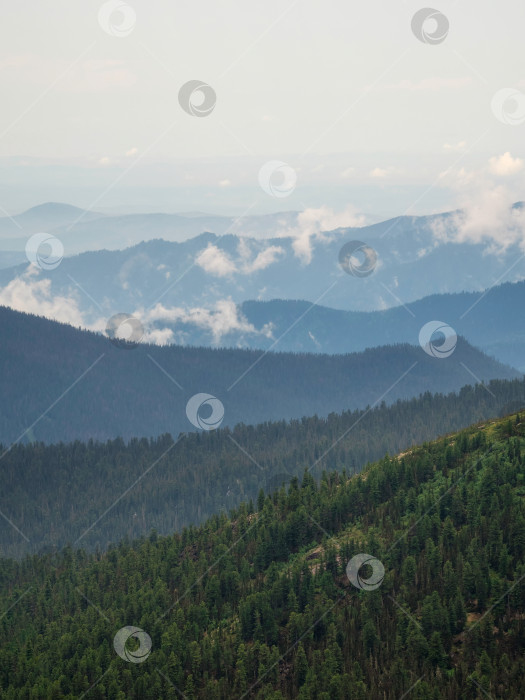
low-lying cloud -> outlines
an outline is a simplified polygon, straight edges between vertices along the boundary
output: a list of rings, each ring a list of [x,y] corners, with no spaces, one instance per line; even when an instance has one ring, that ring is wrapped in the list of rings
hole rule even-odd
[[[521,207],[512,206],[522,198],[525,187],[523,160],[507,152],[499,156],[492,157],[485,166],[477,170],[467,170],[462,168],[455,172],[442,173],[442,179],[452,185],[457,192],[458,204],[458,211],[447,219],[436,219],[432,226],[436,241],[440,243],[448,242],[487,245],[487,253],[502,254],[511,246],[518,245],[525,251],[525,210]]]
[[[209,274],[219,277],[229,277],[235,274],[248,275],[267,268],[286,254],[282,247],[274,245],[268,246],[254,255],[249,241],[245,238],[240,238],[235,259],[231,255],[214,244],[210,244],[198,254],[195,260],[196,264]]]
[[[355,208],[351,206],[347,207],[343,212],[337,213],[332,209],[325,206],[318,208],[309,208],[298,214],[296,225],[279,231],[278,237],[289,237],[293,239],[292,246],[295,255],[304,265],[311,264],[315,244],[322,244],[331,242],[335,238],[334,230],[341,228],[351,228],[364,226],[366,222],[365,216],[357,213]]]
[[[198,306],[187,308],[181,306],[168,307],[159,303],[150,310],[139,308],[131,313],[140,320],[144,328],[144,342],[160,345],[187,342],[191,337],[192,329],[197,329],[210,336],[211,344],[220,345],[223,338],[231,333],[236,333],[240,338],[244,335],[253,335],[272,339],[272,324],[266,324],[259,330],[245,318],[237,304],[230,299],[217,300],[210,308]],[[24,273],[7,284],[4,288],[0,288],[0,304],[14,309],[96,332],[105,332],[107,320],[116,310],[108,310],[107,318],[99,315],[94,318],[92,312],[80,309],[74,290],[70,295],[53,295],[49,278],[39,278],[41,271],[31,264]]]
[[[348,206],[342,213],[325,206],[318,208],[309,208],[297,214],[294,223],[290,224],[283,221],[282,225],[273,236],[273,239],[291,239],[292,254],[303,264],[307,265],[311,263],[315,246],[330,243],[337,236],[336,229],[363,227],[367,219],[352,206]],[[267,268],[286,257],[286,250],[281,246],[273,244],[257,252],[253,250],[253,242],[247,237],[241,237],[234,257],[216,244],[211,243],[197,255],[195,262],[207,273],[217,277],[232,277],[236,275],[249,275]]]
[[[10,281],[4,288],[0,288],[0,305],[7,306],[16,310],[44,317],[61,322],[94,330],[101,330],[100,324],[86,324],[82,313],[74,296],[53,295],[51,289],[51,280],[47,278],[39,279],[39,268],[30,264],[24,274]]]
[[[211,334],[213,345],[219,345],[223,337],[231,333],[257,335],[272,338],[272,324],[267,324],[260,329],[256,329],[242,314],[239,307],[230,298],[216,301],[212,308],[196,307],[186,309],[182,307],[166,307],[159,303],[151,311],[145,312],[136,312],[144,325],[168,323],[172,328],[172,334],[166,342],[170,342],[177,337],[177,326],[193,326]],[[178,343],[183,336],[179,334]]]
[[[513,175],[519,172],[523,169],[523,160],[520,158],[513,158],[509,152],[507,152],[498,157],[494,157],[490,158],[489,163],[490,172],[498,176],[504,177],[509,175]]]

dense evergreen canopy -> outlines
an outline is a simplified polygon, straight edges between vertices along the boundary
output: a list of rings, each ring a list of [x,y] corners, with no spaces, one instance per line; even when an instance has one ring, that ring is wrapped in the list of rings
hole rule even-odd
[[[126,443],[121,439],[100,443],[89,443],[15,445],[6,453],[0,450],[3,487],[0,496],[0,510],[11,522],[0,518],[0,553],[14,557],[75,542],[86,549],[107,548],[108,544],[147,535],[154,527],[160,534],[170,534],[189,524],[198,524],[214,514],[230,509],[251,498],[255,499],[260,488],[272,490],[308,469],[317,481],[323,469],[356,472],[369,462],[482,420],[525,406],[525,381],[492,381],[488,386],[464,387],[459,393],[445,396],[427,393],[419,398],[373,409],[329,415],[326,419],[317,417],[252,426],[240,425],[207,433],[188,433],[175,443],[169,434],[154,440],[134,439]]]
[[[368,466],[361,475],[351,477],[352,470],[324,473],[319,485],[309,472],[269,496],[261,491],[256,500],[170,537],[155,535],[132,544],[124,543],[104,554],[90,554],[69,548],[57,555],[34,556],[18,562],[2,559],[0,571],[0,697],[9,700],[90,698],[110,700],[176,698],[291,698],[328,700],[408,697],[412,699],[523,698],[525,583],[525,429],[519,414],[469,429]],[[356,589],[345,574],[348,561],[358,553],[367,553],[381,561],[387,574],[374,591]],[[140,664],[126,661],[113,650],[115,634],[126,625],[138,627],[151,637],[152,651]],[[365,580],[370,574],[366,565],[360,572]]]

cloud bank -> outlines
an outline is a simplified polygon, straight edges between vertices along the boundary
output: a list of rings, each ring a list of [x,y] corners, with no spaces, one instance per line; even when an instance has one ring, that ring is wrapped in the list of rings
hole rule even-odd
[[[324,206],[319,208],[309,208],[298,214],[296,225],[280,231],[277,237],[289,237],[293,239],[292,246],[295,255],[303,264],[307,265],[311,263],[315,244],[321,244],[331,242],[336,234],[330,232],[340,228],[351,228],[365,226],[366,218],[358,213],[353,206],[347,207],[343,212],[335,213],[333,209]]]
[[[244,335],[249,334],[261,336],[272,339],[272,324],[266,324],[259,330],[244,317],[236,303],[229,299],[217,300],[211,307],[167,307],[159,303],[150,310],[139,308],[131,313],[142,322],[144,329],[143,341],[159,345],[185,342],[192,327],[209,334],[213,345],[220,345],[223,337],[233,332]],[[108,311],[108,317],[98,316],[94,321],[90,312],[81,310],[73,291],[70,296],[52,294],[50,278],[39,279],[40,271],[36,266],[30,265],[25,272],[0,290],[0,304],[14,309],[96,332],[105,332],[107,320],[114,313]]]
[[[282,247],[273,245],[268,246],[254,256],[250,243],[246,238],[241,238],[237,250],[237,256],[234,260],[229,254],[214,244],[210,244],[198,254],[195,260],[196,264],[209,274],[218,277],[229,277],[235,274],[249,275],[260,270],[264,270],[286,254]]]
[[[453,172],[449,171],[442,173],[442,180],[448,181],[457,191],[458,211],[448,219],[437,219],[432,226],[436,241],[440,243],[449,243],[486,244],[488,253],[503,254],[509,247],[517,245],[525,252],[525,210],[521,207],[513,207],[514,203],[521,200],[525,191],[524,164],[522,159],[506,153],[490,158],[486,165],[477,170],[467,170],[463,168]]]
[[[29,313],[72,325],[95,330],[102,330],[101,323],[93,324],[87,324],[74,296],[53,295],[51,291],[51,280],[47,278],[38,279],[40,270],[35,265],[29,265],[26,271],[23,275],[12,280],[4,288],[0,288],[0,305],[7,306],[18,311]]]

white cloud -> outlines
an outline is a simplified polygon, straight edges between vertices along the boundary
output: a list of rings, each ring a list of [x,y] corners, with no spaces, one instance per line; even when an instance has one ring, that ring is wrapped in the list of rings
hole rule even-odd
[[[212,244],[208,244],[207,248],[200,252],[195,259],[196,264],[200,266],[204,271],[218,277],[224,277],[232,275],[236,270],[235,264],[229,255]]]
[[[230,187],[232,183],[231,182],[229,179],[223,179],[218,182],[218,185],[221,187]]]
[[[142,342],[149,343],[162,346],[163,345],[167,345],[173,343],[174,339],[174,333],[171,328],[153,329],[146,327],[143,334]]]
[[[493,188],[497,181],[494,176],[499,177],[506,177],[520,173],[523,169],[524,163],[523,159],[518,157],[514,157],[508,151],[501,155],[491,157],[485,166],[477,169],[467,170],[464,166],[458,169],[450,168],[440,173],[439,177],[446,182],[447,185],[453,187],[460,193],[469,187],[479,191],[484,188],[489,189]],[[522,192],[524,183],[523,182],[517,187],[516,195],[518,199],[522,196]]]
[[[53,295],[51,289],[51,282],[49,278],[38,279],[40,271],[36,266],[30,265],[24,274],[10,281],[5,287],[0,289],[0,305],[4,305],[19,311],[33,314],[72,325],[78,327],[88,327],[92,330],[101,330],[105,327],[104,322],[100,320],[87,326],[82,313],[75,298],[57,295]]]
[[[489,161],[489,168],[491,173],[500,176],[506,176],[515,174],[523,169],[523,160],[519,158],[513,158],[509,151],[504,153],[504,154],[498,157],[492,157]]]
[[[265,269],[276,262],[285,252],[283,248],[279,246],[272,245],[257,254],[257,255],[249,267],[251,272]]]
[[[523,176],[516,181],[513,188],[509,183],[501,184],[499,178],[511,175],[518,175],[523,169],[523,161],[507,152],[502,155],[490,158],[487,165],[477,170],[469,170],[463,169],[447,171],[441,175],[457,191],[458,211],[449,219],[436,219],[432,226],[437,243],[449,242],[487,245],[487,252],[498,254],[505,252],[510,246],[518,245],[525,251],[525,209],[512,207],[514,203],[519,200],[525,187]]]
[[[244,274],[250,274],[257,271],[265,269],[276,262],[285,252],[281,246],[271,245],[258,252],[254,259],[252,259],[253,252],[249,239],[242,237],[239,242],[238,249],[240,260],[237,264],[237,272]]]
[[[214,345],[219,345],[225,335],[232,332],[247,334],[261,335],[268,338],[272,338],[272,329],[271,324],[266,324],[261,330],[257,330],[241,313],[238,306],[230,299],[224,299],[216,302],[213,308],[194,307],[187,309],[180,307],[174,307],[168,308],[159,303],[150,311],[141,317],[143,323],[153,322],[160,323],[168,323],[173,326],[173,331],[177,336],[177,324],[188,324],[209,332],[212,336]],[[141,312],[136,312],[139,317]]]
[[[127,151],[126,150],[125,156],[127,157],[131,157],[137,154],[138,153],[138,149],[139,148],[133,147],[132,148]]]
[[[354,207],[349,206],[342,212],[336,213],[330,208],[324,206],[319,208],[309,208],[298,214],[295,226],[286,228],[278,232],[278,237],[289,237],[293,239],[292,246],[294,253],[303,264],[309,264],[312,258],[314,243],[327,243],[333,239],[333,235],[325,234],[339,228],[361,227],[366,223],[365,217],[357,213]]]
[[[258,252],[252,260],[253,253],[247,238],[241,238],[237,250],[239,257],[235,261],[231,256],[216,245],[211,244],[197,255],[195,263],[210,274],[219,277],[226,277],[235,274],[249,275],[254,272],[265,269],[277,261],[285,252],[281,246],[271,245]]]
[[[164,307],[160,302],[152,310],[137,309],[131,314],[139,318],[144,328],[143,342],[164,345],[183,340],[190,329],[177,328],[183,324],[195,327],[211,333],[213,344],[220,345],[222,339],[227,333],[250,334],[272,339],[272,324],[266,324],[260,329],[256,329],[242,314],[238,306],[230,299],[224,299],[216,302],[211,308],[195,307],[187,309],[182,307]],[[29,313],[82,328],[104,333],[106,328],[107,318],[98,318],[92,322],[86,322],[86,315],[80,309],[75,296],[64,296],[52,294],[50,278],[39,279],[40,270],[31,264],[22,276],[15,278],[5,287],[0,289],[0,305],[7,306],[18,311]]]

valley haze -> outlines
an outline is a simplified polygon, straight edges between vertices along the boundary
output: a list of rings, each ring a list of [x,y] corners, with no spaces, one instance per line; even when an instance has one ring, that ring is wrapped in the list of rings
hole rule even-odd
[[[524,3],[444,0],[436,9],[417,3],[287,2],[99,0],[87,3],[53,0],[45,3],[7,3],[0,12],[0,461],[0,700],[512,700],[525,697],[525,81],[523,73]]]

